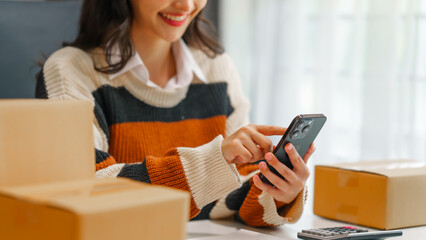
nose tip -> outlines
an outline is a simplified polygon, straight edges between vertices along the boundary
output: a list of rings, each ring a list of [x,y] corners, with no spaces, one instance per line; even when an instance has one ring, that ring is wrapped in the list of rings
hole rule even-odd
[[[177,8],[184,11],[189,12],[194,10],[195,9],[195,5],[193,0],[178,0],[180,1],[176,1],[175,6]]]

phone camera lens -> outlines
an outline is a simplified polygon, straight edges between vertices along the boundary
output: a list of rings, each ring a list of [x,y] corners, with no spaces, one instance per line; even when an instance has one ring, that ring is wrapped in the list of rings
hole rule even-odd
[[[307,126],[306,126],[302,129],[302,133],[307,133],[309,131],[310,127],[308,124]]]
[[[301,129],[305,126],[305,122],[301,122],[297,124],[297,129]]]
[[[299,137],[300,135],[300,131],[294,131],[291,136],[292,139],[295,139]]]

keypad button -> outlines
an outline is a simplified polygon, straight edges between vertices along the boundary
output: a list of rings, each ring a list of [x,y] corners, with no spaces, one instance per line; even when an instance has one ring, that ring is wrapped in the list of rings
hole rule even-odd
[[[343,227],[321,228],[316,229],[302,230],[302,232],[298,233],[298,237],[300,233],[303,239],[327,240],[336,239],[346,239],[351,233],[364,232],[368,232],[368,230],[363,229],[359,229],[355,227],[350,226],[347,226]],[[304,235],[307,238],[303,238]]]

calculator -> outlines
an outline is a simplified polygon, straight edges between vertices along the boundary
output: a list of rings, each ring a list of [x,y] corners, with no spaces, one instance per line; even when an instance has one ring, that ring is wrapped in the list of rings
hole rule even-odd
[[[343,226],[339,227],[322,228],[303,230],[297,234],[298,239],[311,240],[351,240],[384,239],[397,236],[402,236],[402,231],[398,230],[376,231],[369,232],[368,230],[354,227],[350,226]]]

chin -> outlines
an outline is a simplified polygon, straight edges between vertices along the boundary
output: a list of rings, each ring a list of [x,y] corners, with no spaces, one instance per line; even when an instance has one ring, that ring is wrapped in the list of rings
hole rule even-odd
[[[178,34],[170,34],[166,36],[165,36],[162,38],[168,42],[174,42],[182,38],[182,37],[184,33],[180,33]]]

